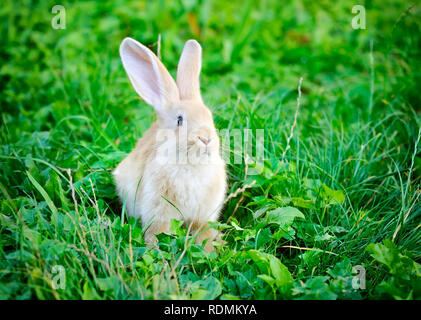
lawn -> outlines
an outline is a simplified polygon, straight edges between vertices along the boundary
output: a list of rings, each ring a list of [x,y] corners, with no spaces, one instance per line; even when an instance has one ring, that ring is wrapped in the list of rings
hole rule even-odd
[[[52,28],[54,1],[4,1],[0,9],[0,120],[0,299],[421,299],[421,208],[420,204],[421,36],[421,7],[402,0],[360,1],[365,9],[366,29],[354,29],[351,1],[251,1],[194,0],[172,1],[61,1],[65,11],[65,29]],[[219,221],[211,226],[223,232],[225,245],[215,243],[216,251],[209,253],[193,241],[180,221],[173,220],[169,234],[160,234],[158,247],[149,248],[145,246],[141,222],[127,218],[117,196],[111,173],[155,119],[153,109],[136,95],[122,66],[118,50],[121,41],[128,35],[157,52],[159,46],[162,60],[174,77],[185,40],[197,39],[203,47],[201,86],[204,101],[213,112],[216,129],[250,133],[253,141],[263,131],[264,161],[253,163],[253,150],[234,149],[234,136],[227,161],[228,183],[227,200]]]

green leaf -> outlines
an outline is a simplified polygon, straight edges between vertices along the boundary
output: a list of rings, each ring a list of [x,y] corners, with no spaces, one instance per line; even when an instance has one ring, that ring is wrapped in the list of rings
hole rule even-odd
[[[315,241],[326,241],[331,239],[335,237],[327,233],[326,233],[322,235],[318,235],[315,237]]]
[[[241,300],[241,298],[237,296],[229,294],[225,294],[221,296],[220,299],[223,300]]]
[[[204,289],[197,288],[197,289],[192,290],[192,294],[191,299],[194,300],[210,300],[206,298],[209,296],[209,291]]]
[[[299,295],[298,300],[334,300],[337,298],[337,294],[332,291],[330,287],[325,281],[329,278],[325,276],[316,276],[306,281],[305,284],[296,283],[294,289],[293,288],[294,295]]]
[[[299,210],[293,207],[281,207],[283,208],[278,208],[270,211],[266,213],[265,219],[267,223],[276,224],[278,224],[281,228],[285,228],[291,226],[294,221],[295,218],[300,218],[305,219],[305,217],[303,213]]]
[[[344,193],[340,190],[333,190],[326,185],[324,184],[322,184],[323,190],[322,189],[322,194],[327,202],[329,203],[327,204],[341,204],[344,202],[345,198],[345,197]]]
[[[170,233],[174,235],[183,236],[186,234],[186,230],[183,227],[183,221],[175,220],[177,219],[172,219],[170,223]]]
[[[244,229],[239,226],[238,223],[237,224],[234,220],[236,219],[232,219],[231,224],[234,228],[235,230],[239,231],[243,231]]]
[[[256,248],[258,249],[263,247],[268,243],[269,243],[272,238],[272,234],[270,228],[268,227],[261,230],[257,233],[256,240]]]
[[[268,257],[270,264],[270,268],[273,276],[277,281],[278,286],[283,286],[288,285],[293,283],[293,279],[291,274],[285,265],[281,263],[279,259],[272,255],[268,255]]]
[[[249,250],[248,253],[249,257],[253,259],[262,274],[258,276],[258,277],[272,285],[272,280],[276,285],[283,293],[287,293],[293,283],[293,279],[291,274],[285,265],[283,265],[279,259],[273,255],[259,251],[255,250]]]
[[[247,253],[248,257],[250,257],[255,263],[260,271],[261,272],[264,274],[268,274],[270,269],[269,262],[267,257],[266,254],[260,251],[254,250],[249,250]]]
[[[371,255],[374,259],[390,268],[391,268],[393,267],[393,263],[396,258],[397,250],[395,245],[389,239],[385,239],[387,240],[384,240],[383,244],[376,243],[372,243],[367,246],[366,250],[371,253]]]
[[[263,280],[269,284],[271,286],[273,286],[275,283],[276,282],[275,279],[270,276],[263,274],[259,275],[257,277]]]
[[[300,207],[302,208],[315,209],[315,201],[313,200],[305,199],[301,197],[292,197],[291,200],[294,206]]]
[[[376,289],[376,292],[382,297],[392,297],[396,299],[417,299],[421,298],[421,265],[405,255],[400,253],[399,250],[391,240],[385,239],[382,244],[378,243],[368,245],[366,249],[376,261],[386,266],[390,274]]]
[[[47,193],[43,188],[27,170],[27,172],[28,178],[35,187],[41,194],[46,202],[52,213],[53,217],[57,217],[58,213],[57,209],[56,207]],[[56,220],[56,218],[53,219]]]
[[[206,278],[207,279],[197,281],[192,284],[190,289],[192,294],[192,299],[208,300],[212,300],[217,298],[222,292],[222,286],[218,279],[212,276],[210,276]]]
[[[95,300],[99,298],[99,297],[95,289],[92,287],[91,286],[87,280],[84,284],[83,289],[82,299],[85,300]]]
[[[113,290],[114,291],[118,290],[120,286],[120,282],[117,276],[109,276],[111,277],[103,278],[98,278],[96,279],[96,283],[100,289],[100,290],[105,291]]]

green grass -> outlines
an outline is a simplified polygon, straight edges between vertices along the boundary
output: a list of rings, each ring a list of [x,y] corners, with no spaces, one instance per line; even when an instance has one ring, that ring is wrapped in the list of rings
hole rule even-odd
[[[0,299],[379,299],[421,299],[420,159],[421,8],[402,1],[366,1],[367,30],[351,29],[352,5],[347,1],[234,1],[104,1],[62,2],[67,14],[65,31],[51,28],[53,1],[6,1],[0,9],[0,96],[1,116],[0,139]],[[228,166],[229,198],[217,227],[225,233],[226,245],[217,247],[217,253],[206,253],[200,245],[193,244],[184,226],[174,220],[169,235],[159,235],[159,249],[146,249],[140,223],[126,218],[116,196],[111,171],[132,148],[154,119],[153,110],[138,98],[131,86],[120,61],[117,48],[124,37],[130,36],[148,45],[156,52],[159,33],[163,60],[173,76],[184,42],[194,37],[202,44],[204,56],[201,83],[204,100],[213,112],[217,129],[264,129],[265,161],[262,175],[247,175],[245,163]],[[352,288],[353,266],[362,265],[366,271],[366,288],[357,290]],[[65,288],[55,288],[57,277],[53,266],[62,266],[65,273]],[[300,105],[297,111],[298,83],[303,76]],[[295,115],[297,121],[291,136]]]

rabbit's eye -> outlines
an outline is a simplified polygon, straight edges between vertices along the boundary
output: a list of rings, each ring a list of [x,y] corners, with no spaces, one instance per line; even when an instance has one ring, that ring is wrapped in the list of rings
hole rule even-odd
[[[183,117],[182,116],[178,116],[177,121],[177,126],[181,126],[183,123]]]

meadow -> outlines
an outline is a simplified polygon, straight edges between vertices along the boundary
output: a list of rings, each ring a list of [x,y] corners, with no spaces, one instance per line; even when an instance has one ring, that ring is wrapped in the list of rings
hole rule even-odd
[[[0,299],[421,299],[420,113],[421,53],[421,6],[398,0],[348,1],[209,0],[105,1],[61,1],[66,13],[65,29],[52,28],[54,1],[4,0],[0,10]],[[169,234],[160,234],[158,248],[146,248],[140,221],[128,219],[117,197],[111,171],[130,151],[155,118],[153,109],[136,95],[122,66],[117,48],[127,35],[159,52],[170,73],[174,75],[185,40],[197,39],[203,47],[201,86],[204,101],[213,112],[216,129],[264,130],[265,160],[255,175],[249,174],[254,167],[245,163],[246,153],[240,153],[241,162],[228,164],[228,194],[221,218],[213,227],[224,232],[224,245],[215,244],[216,252],[209,253],[191,239],[184,224],[174,219]],[[353,5],[364,5],[366,16],[366,29],[353,29]]]

